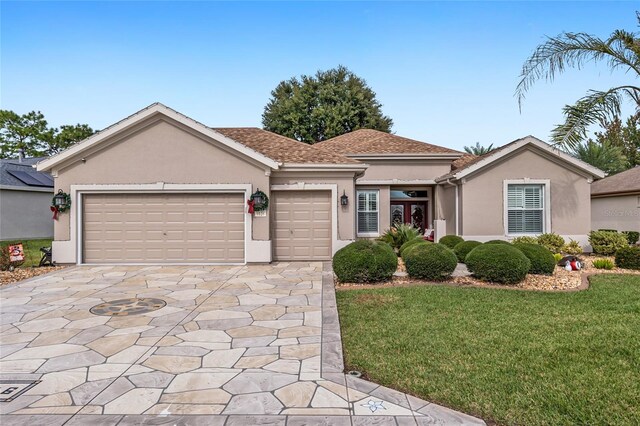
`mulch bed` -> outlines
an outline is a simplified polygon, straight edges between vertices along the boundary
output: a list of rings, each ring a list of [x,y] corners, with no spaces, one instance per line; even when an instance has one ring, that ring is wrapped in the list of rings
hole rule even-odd
[[[17,268],[13,271],[0,271],[0,285],[8,284],[20,281],[37,276],[65,268],[64,266],[57,266],[55,267],[37,267]]]
[[[444,285],[466,286],[490,288],[506,288],[545,291],[573,291],[585,288],[584,283],[584,278],[589,275],[604,273],[640,275],[640,271],[619,268],[615,267],[610,270],[597,269],[593,267],[593,260],[606,258],[614,261],[613,257],[590,255],[583,255],[578,257],[583,261],[582,270],[578,271],[567,271],[563,268],[557,267],[552,275],[538,275],[530,274],[520,283],[508,285],[482,281],[471,276],[463,277],[453,277],[446,281],[436,283],[419,280],[406,276],[394,276],[391,281],[373,284],[347,283],[341,283],[336,280],[336,287],[340,289],[359,288],[373,288],[400,287],[437,284]],[[407,272],[404,263],[398,259],[398,272]]]

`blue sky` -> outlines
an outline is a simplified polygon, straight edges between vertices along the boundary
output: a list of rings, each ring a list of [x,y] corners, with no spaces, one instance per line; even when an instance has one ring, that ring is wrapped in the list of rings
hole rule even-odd
[[[592,88],[606,88],[632,78],[620,72],[612,74],[603,66],[568,72],[551,84],[539,82],[530,92],[520,114],[514,92],[522,63],[540,42],[563,31],[586,32],[605,37],[618,27],[637,32],[634,2],[374,2],[40,2],[1,2],[0,106],[20,113],[41,110],[52,125],[86,123],[99,130],[158,100],[210,126],[260,126],[262,111],[278,81],[302,74],[310,74],[343,64],[365,79],[379,97],[384,113],[394,118],[394,133],[458,149],[476,142],[500,145],[530,133],[546,140],[554,124],[561,122],[561,106],[573,102]]]

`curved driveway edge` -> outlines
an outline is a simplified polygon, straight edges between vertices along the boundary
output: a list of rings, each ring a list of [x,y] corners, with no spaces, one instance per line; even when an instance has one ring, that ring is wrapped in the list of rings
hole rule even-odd
[[[278,263],[270,265],[230,266],[126,266],[76,267],[0,289],[0,386],[11,387],[12,380],[37,383],[9,402],[0,402],[0,424],[83,425],[183,424],[188,425],[317,425],[353,425],[484,424],[480,420],[344,374],[340,333],[332,273],[327,263]],[[118,299],[159,298],[168,304],[122,316],[92,315],[89,309]],[[134,301],[133,310],[141,307]]]

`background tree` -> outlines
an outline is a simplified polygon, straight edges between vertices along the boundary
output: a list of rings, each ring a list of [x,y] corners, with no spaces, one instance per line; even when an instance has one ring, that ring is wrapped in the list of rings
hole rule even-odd
[[[30,157],[49,156],[57,153],[67,148],[75,143],[92,135],[94,131],[87,124],[64,125],[59,128],[50,128],[42,113],[34,111],[21,115],[9,110],[0,110],[0,158],[16,158],[20,149],[24,151],[25,156]]]
[[[577,144],[573,149],[573,156],[604,171],[609,175],[617,173],[626,169],[627,161],[620,147],[613,145],[606,141],[602,142],[596,142],[590,139],[586,142]]]
[[[618,117],[611,122],[602,122],[603,132],[595,132],[595,142],[602,144],[608,144],[619,148],[626,159],[625,170],[640,165],[640,112],[629,117],[624,124]]]
[[[521,108],[526,93],[535,82],[541,79],[551,81],[568,68],[580,69],[588,62],[605,62],[611,70],[623,70],[630,80],[640,78],[640,39],[637,34],[622,30],[615,30],[606,40],[584,33],[563,33],[556,37],[550,39],[536,48],[532,55],[524,63],[516,90],[518,101]],[[552,131],[551,138],[553,142],[569,149],[574,148],[587,137],[587,129],[593,124],[606,121],[611,122],[620,116],[621,106],[625,100],[632,102],[638,112],[640,109],[640,87],[628,84],[601,91],[591,90],[574,104],[565,106],[563,110],[565,122],[555,127]],[[636,12],[637,21],[640,25],[640,14]]]
[[[390,132],[393,123],[392,119],[382,114],[381,105],[372,89],[368,87],[365,81],[343,66],[326,71],[319,71],[313,76],[302,75],[299,79],[295,77],[281,82],[271,93],[271,97],[264,110],[262,121],[264,129],[310,144],[335,137],[362,128],[367,128]]]
[[[487,147],[482,146],[479,142],[476,142],[475,146],[464,146],[464,149],[467,153],[479,156],[483,155],[493,150],[493,144],[491,144]]]

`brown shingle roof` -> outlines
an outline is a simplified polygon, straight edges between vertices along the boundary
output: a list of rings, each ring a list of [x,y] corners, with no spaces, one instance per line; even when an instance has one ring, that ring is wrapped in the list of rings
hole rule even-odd
[[[591,186],[591,195],[610,194],[632,192],[640,192],[640,166],[636,166],[636,167],[594,182]]]
[[[451,149],[414,140],[380,131],[369,129],[360,129],[328,140],[316,143],[315,145],[325,150],[341,154],[461,154],[460,152]]]
[[[319,149],[311,145],[304,143],[258,128],[212,128],[213,130],[262,154],[280,163],[330,164],[363,164],[339,154]]]
[[[452,171],[460,169],[464,167],[468,164],[475,161],[478,157],[478,156],[471,154],[466,153],[461,157],[453,161],[451,165],[451,169]]]

